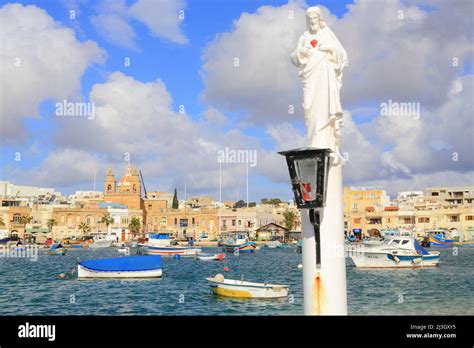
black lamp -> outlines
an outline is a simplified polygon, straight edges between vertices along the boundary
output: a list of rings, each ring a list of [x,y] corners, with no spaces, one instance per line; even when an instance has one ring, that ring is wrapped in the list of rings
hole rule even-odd
[[[329,149],[323,149],[308,147],[279,152],[278,153],[286,157],[288,167],[291,181],[296,203],[299,209],[309,209],[309,215],[310,221],[314,228],[316,248],[316,264],[319,268],[321,263],[320,240],[320,219],[319,208],[323,208],[325,205],[330,155],[332,151]]]
[[[325,200],[328,174],[330,153],[333,152],[329,149],[322,149],[306,147],[297,149],[279,152],[282,155],[286,157],[288,167],[291,181],[296,203],[298,208],[303,209],[320,208],[325,206]]]

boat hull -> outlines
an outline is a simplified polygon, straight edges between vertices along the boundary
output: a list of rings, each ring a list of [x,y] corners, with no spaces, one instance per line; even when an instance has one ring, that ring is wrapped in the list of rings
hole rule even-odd
[[[173,247],[157,247],[147,246],[145,249],[145,253],[148,255],[175,256],[173,255],[188,256],[195,256],[202,250],[200,249],[185,248]]]
[[[225,256],[225,254],[206,255],[201,254],[197,254],[197,258],[200,260],[205,261],[213,261],[211,260],[219,261],[224,260]]]
[[[379,252],[354,252],[350,256],[357,268],[408,268],[431,267],[437,266],[439,261],[439,252],[430,252],[429,255],[396,255],[391,253]]]
[[[251,253],[255,252],[256,248],[256,244],[253,242],[246,242],[244,243],[239,245],[231,244],[224,244],[223,247],[226,252],[232,253],[237,251],[238,249],[239,253]]]
[[[49,255],[65,255],[66,253],[66,249],[64,248],[60,249],[53,250],[48,252]]]
[[[92,270],[85,267],[81,265],[78,265],[78,279],[95,278],[158,278],[162,276],[162,269],[151,270],[137,271],[102,271]]]
[[[213,281],[208,278],[211,289],[214,294],[222,297],[243,298],[268,299],[283,298],[288,296],[288,286],[270,285],[236,281],[232,284],[221,282],[217,282]]]

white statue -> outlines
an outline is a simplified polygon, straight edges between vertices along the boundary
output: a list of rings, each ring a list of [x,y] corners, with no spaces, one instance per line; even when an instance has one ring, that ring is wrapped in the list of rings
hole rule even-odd
[[[323,18],[319,7],[309,7],[306,12],[307,30],[299,38],[296,50],[292,53],[291,58],[293,64],[300,69],[299,76],[303,81],[304,100],[303,104],[307,134],[307,146],[322,148],[329,148],[337,154],[340,160],[342,160],[339,150],[340,143],[343,112],[340,101],[340,89],[342,85],[342,70],[348,62],[346,52],[334,34],[327,25]]]

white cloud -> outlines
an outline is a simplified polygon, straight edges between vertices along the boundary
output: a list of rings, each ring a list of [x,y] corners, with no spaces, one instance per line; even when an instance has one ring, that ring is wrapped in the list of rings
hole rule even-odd
[[[467,1],[459,1],[452,5],[441,1],[435,2],[429,11],[410,2],[393,0],[380,3],[369,1],[358,1],[348,6],[348,12],[338,19],[322,7],[324,17],[347,51],[350,60],[343,79],[342,98],[343,106],[351,112],[368,114],[363,124],[354,124],[351,113],[346,112],[342,150],[349,153],[349,161],[344,171],[347,183],[362,184],[376,180],[405,180],[428,177],[438,179],[437,172],[466,172],[474,168],[472,153],[474,146],[469,130],[473,130],[472,107],[472,75],[461,77],[466,66],[472,65],[473,41],[474,37],[469,15],[472,9]],[[219,34],[204,50],[202,75],[206,86],[203,97],[224,111],[247,110],[249,122],[264,125],[277,143],[284,138],[293,148],[292,134],[297,139],[302,136],[294,128],[283,126],[288,122],[294,122],[294,115],[288,114],[288,105],[295,105],[295,114],[304,117],[300,107],[302,84],[296,77],[297,71],[290,63],[289,56],[294,49],[297,38],[304,30],[304,11],[307,6],[299,2],[276,7],[262,6],[253,14],[244,13],[237,19],[229,32]],[[378,116],[380,103],[390,100],[402,102],[416,102],[421,104],[421,119]],[[267,171],[269,177],[277,181],[281,179],[280,171]],[[277,158],[268,153],[268,168],[277,165]],[[240,67],[234,67],[234,58],[239,58]],[[459,160],[453,161],[453,152],[459,153]],[[289,11],[293,11],[294,21],[289,20]]]
[[[38,117],[38,109],[42,102],[49,99],[60,100],[68,98],[77,99],[80,93],[80,79],[86,69],[95,62],[102,62],[105,53],[92,41],[80,42],[76,39],[74,31],[56,22],[43,10],[33,5],[25,6],[18,4],[6,4],[0,10],[0,38],[0,63],[2,67],[0,71],[0,108],[1,124],[0,131],[1,137],[5,143],[14,143],[22,141],[26,138],[27,133],[23,126],[23,120],[27,117]]]
[[[179,11],[184,10],[185,6],[184,0],[138,0],[129,6],[124,0],[117,1],[115,0],[104,0],[96,6],[97,15],[92,16],[90,20],[98,34],[108,41],[115,45],[136,50],[137,46],[135,42],[135,31],[131,24],[134,21],[140,22],[148,28],[151,35],[179,44],[184,44],[188,42],[187,38],[182,33],[180,28],[183,21],[179,17]]]

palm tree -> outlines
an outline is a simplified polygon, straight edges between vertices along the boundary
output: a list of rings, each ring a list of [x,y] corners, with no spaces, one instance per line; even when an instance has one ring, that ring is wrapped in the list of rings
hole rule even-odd
[[[47,220],[47,226],[51,235],[51,237],[53,240],[52,235],[52,229],[54,225],[57,225],[57,221],[53,218]],[[53,242],[54,244],[54,241]]]
[[[80,232],[81,230],[82,234],[88,234],[86,233],[90,232],[91,228],[86,222],[82,222],[77,226],[79,230]]]
[[[30,223],[31,222],[33,218],[32,216],[22,215],[20,219],[20,223],[23,225],[23,229],[24,233],[23,236],[24,238],[22,239],[25,239],[26,229],[26,225]]]
[[[129,226],[130,231],[135,232],[133,233],[138,233],[140,229],[141,225],[140,220],[136,217],[132,217],[131,221],[130,222],[128,228]]]
[[[296,213],[293,211],[286,210],[283,214],[285,225],[285,226],[290,233],[293,229],[295,225]]]
[[[112,218],[109,213],[106,213],[102,216],[101,221],[101,222],[106,224],[107,232],[108,234],[108,229],[109,225],[113,224],[114,222],[113,216]]]
[[[3,217],[0,217],[0,227],[5,227],[5,223],[4,222]]]

